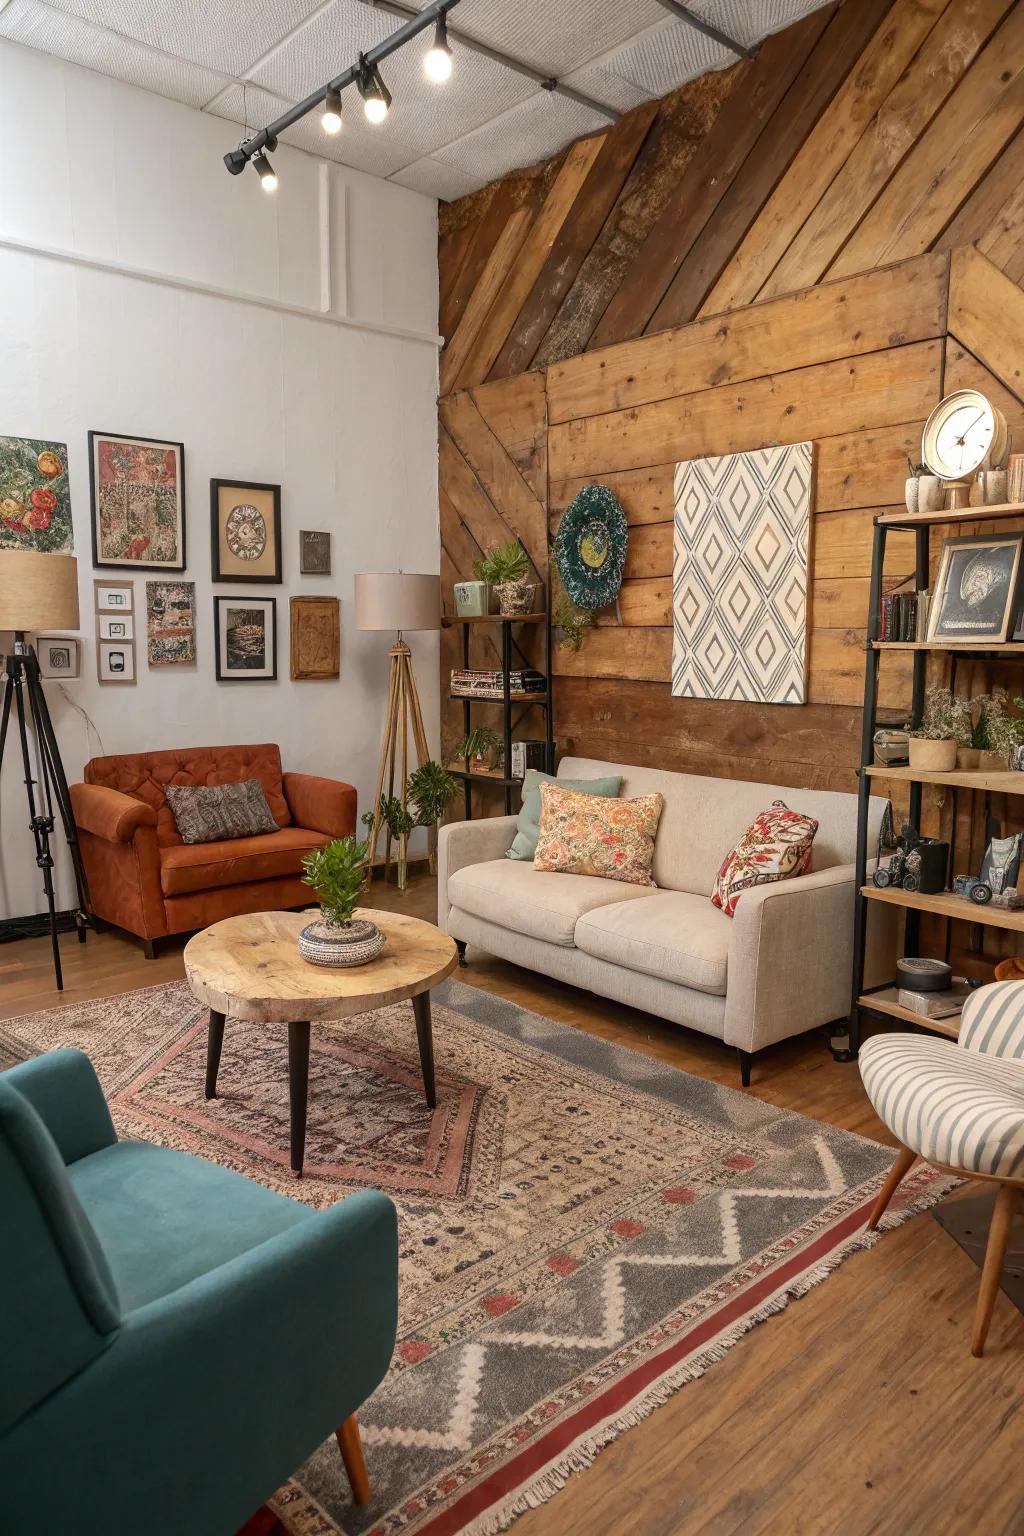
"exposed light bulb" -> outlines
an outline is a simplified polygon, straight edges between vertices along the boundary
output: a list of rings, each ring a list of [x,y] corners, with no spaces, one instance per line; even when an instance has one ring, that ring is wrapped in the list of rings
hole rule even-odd
[[[371,68],[362,57],[360,61],[361,68],[357,80],[357,86],[363,99],[365,116],[370,123],[379,124],[384,121],[392,101],[391,95],[383,81],[379,70],[374,64]]]
[[[378,124],[384,121],[387,115],[388,108],[382,97],[370,96],[364,101],[364,113],[369,123]]]
[[[326,133],[333,135],[339,133],[342,128],[342,113],[340,92],[336,90],[329,90],[326,95],[324,111],[321,120],[322,127]]]
[[[426,54],[424,60],[424,71],[427,77],[435,82],[442,83],[450,78],[452,71],[452,51],[448,42],[445,17],[441,15],[437,20],[433,45]]]
[[[278,186],[278,177],[264,151],[260,149],[252,158],[252,164],[259,177],[263,190],[268,193],[274,192]]]

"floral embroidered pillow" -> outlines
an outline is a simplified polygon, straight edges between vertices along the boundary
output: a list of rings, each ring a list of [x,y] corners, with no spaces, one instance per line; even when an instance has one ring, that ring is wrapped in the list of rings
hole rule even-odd
[[[810,866],[813,840],[819,825],[816,820],[788,808],[783,801],[779,800],[757,816],[720,868],[711,897],[712,903],[732,917],[741,893],[754,885],[779,881],[805,874]]]
[[[565,789],[553,783],[542,783],[540,828],[534,859],[535,869],[606,878],[627,883],[653,886],[652,869],[655,837],[663,805],[663,795],[655,793],[631,799],[608,799]]]

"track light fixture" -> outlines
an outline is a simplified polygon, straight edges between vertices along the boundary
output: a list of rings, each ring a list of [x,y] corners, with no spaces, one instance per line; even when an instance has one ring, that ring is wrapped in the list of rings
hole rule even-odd
[[[252,164],[257,173],[263,190],[268,193],[274,192],[278,185],[278,177],[265,151],[261,149],[252,156]]]
[[[324,131],[333,135],[339,133],[342,127],[342,108],[340,91],[336,89],[329,89],[326,94],[324,109],[321,121]]]
[[[427,77],[435,82],[442,83],[450,78],[452,71],[452,51],[448,41],[445,15],[443,13],[437,17],[434,40],[424,59],[424,71]]]
[[[377,64],[369,65],[361,54],[356,84],[364,103],[364,110],[367,120],[374,124],[383,123],[392,102],[392,97],[384,82]]]

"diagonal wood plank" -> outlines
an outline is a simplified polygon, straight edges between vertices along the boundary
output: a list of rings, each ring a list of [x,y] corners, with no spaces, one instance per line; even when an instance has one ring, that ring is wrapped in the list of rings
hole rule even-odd
[[[540,579],[546,582],[547,566],[547,519],[545,506],[535,495],[467,392],[460,392],[444,399],[441,404],[441,418],[446,431],[506,528],[504,543],[512,536],[520,541],[530,558]]]
[[[968,247],[955,252],[952,256],[950,274],[949,333],[984,364],[1008,390],[1020,400],[1024,400],[1024,356],[1019,339],[1024,333],[1024,292],[983,255]]]
[[[473,472],[448,432],[442,428],[439,437],[439,478],[452,510],[481,550],[485,550],[507,541],[511,537],[510,529],[483,490]],[[462,573],[467,576],[472,575],[470,570]]]
[[[484,419],[507,452],[539,501],[544,502],[547,492],[546,379],[541,372],[530,372],[509,379],[476,386],[472,391],[473,400]]]
[[[452,390],[471,351],[493,301],[505,281],[521,247],[532,219],[532,209],[524,206],[516,209],[509,217],[489,256],[480,279],[470,297],[450,343],[440,357],[440,386],[442,395]]]

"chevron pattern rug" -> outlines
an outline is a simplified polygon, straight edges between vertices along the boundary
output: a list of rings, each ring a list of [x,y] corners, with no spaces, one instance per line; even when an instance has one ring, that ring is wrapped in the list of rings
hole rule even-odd
[[[61,1045],[77,1045],[91,1054],[121,1133],[192,1151],[320,1207],[367,1183],[388,1191],[400,1210],[401,1323],[392,1371],[360,1414],[374,1499],[364,1510],[353,1506],[333,1439],[311,1458],[272,1504],[287,1536],[450,1536],[498,1531],[556,1491],[610,1441],[721,1357],[750,1327],[821,1281],[854,1248],[866,1245],[862,1224],[893,1154],[874,1142],[789,1113],[450,981],[434,995],[437,1110],[423,1102],[411,1008],[406,1004],[313,1030],[306,1176],[299,1186],[289,1174],[285,1031],[228,1022],[217,1101],[203,1098],[206,1017],[182,982],[0,1023],[0,1065]],[[892,1226],[937,1200],[952,1183],[924,1168],[906,1181],[886,1220]]]

